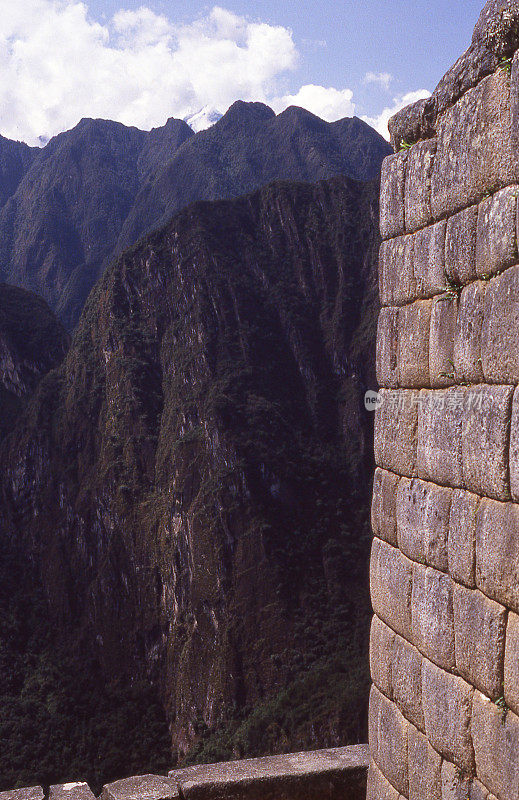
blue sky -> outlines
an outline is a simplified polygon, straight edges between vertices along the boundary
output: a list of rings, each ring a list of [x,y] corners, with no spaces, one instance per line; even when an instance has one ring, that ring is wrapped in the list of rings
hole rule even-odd
[[[391,0],[365,0],[361,2],[310,1],[305,5],[295,0],[219,0],[217,4],[168,2],[157,0],[27,0],[21,4],[0,0],[0,67],[4,76],[0,89],[0,133],[35,143],[39,136],[46,138],[76,123],[83,116],[107,116],[145,129],[163,123],[168,116],[188,117],[206,105],[222,111],[236,98],[269,102],[278,112],[291,103],[302,105],[328,119],[355,114],[365,118],[384,133],[387,116],[403,104],[433,89],[442,75],[467,46],[484,0],[464,0],[458,3]]]

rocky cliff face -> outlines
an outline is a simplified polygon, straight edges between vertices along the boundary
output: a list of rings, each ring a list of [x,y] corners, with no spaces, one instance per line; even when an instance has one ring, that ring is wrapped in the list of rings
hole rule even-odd
[[[315,180],[341,174],[362,179],[378,176],[382,159],[389,151],[388,145],[368,126],[356,119],[328,124],[299,109],[291,109],[276,118],[272,110],[260,104],[237,103],[213,128],[195,135],[185,122],[172,119],[164,126],[148,133],[104,120],[82,120],[75,128],[52,139],[41,152],[0,138],[0,278],[41,294],[70,329],[76,325],[88,293],[115,254],[134,243],[142,234],[167,222],[170,217],[192,201],[237,196],[276,179]]]
[[[377,186],[342,178],[311,185],[278,183],[242,199],[192,205],[113,264],[90,296],[64,364],[44,379],[21,424],[1,452],[2,540],[23,542],[24,553],[37,568],[53,619],[59,624],[62,639],[87,641],[106,676],[146,677],[156,686],[167,709],[174,749],[183,754],[212,730],[245,717],[261,703],[299,686],[300,720],[267,720],[275,728],[244,744],[247,750],[331,744],[362,735],[358,720],[364,676],[355,671],[367,613],[364,570],[367,542],[366,512],[370,470],[371,432],[362,404],[363,391],[373,382],[374,321],[376,316]]]
[[[15,287],[0,284],[0,439],[11,429],[24,404],[32,394],[41,378],[62,361],[68,347],[68,335],[44,301],[31,293]]]

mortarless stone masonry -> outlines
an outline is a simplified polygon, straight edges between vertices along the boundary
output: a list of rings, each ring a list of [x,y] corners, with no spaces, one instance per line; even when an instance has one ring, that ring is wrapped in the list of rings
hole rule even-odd
[[[371,587],[375,616],[371,632],[370,766],[367,800],[519,800],[519,387],[519,185],[519,0],[491,0],[482,12],[470,49],[447,74],[432,97],[400,112],[390,123],[393,144],[402,150],[387,158],[382,169],[380,282],[381,310],[377,346],[377,373],[383,401],[376,414]]]

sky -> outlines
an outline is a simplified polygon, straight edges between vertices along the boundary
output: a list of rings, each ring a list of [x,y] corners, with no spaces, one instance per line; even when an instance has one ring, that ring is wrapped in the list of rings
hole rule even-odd
[[[483,0],[429,1],[421,0],[306,0],[221,0],[215,5],[192,0],[188,3],[167,0],[0,0],[0,134],[35,146],[87,117],[109,118],[145,129],[160,126],[170,117],[188,118],[207,107],[223,113],[236,99],[267,102],[278,113],[290,105],[300,105],[329,121],[355,115],[365,119],[387,138],[387,119],[400,108],[432,91],[444,73],[469,44]]]

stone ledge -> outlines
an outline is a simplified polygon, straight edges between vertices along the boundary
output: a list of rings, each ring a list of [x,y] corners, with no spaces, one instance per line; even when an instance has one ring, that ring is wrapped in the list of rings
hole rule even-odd
[[[99,800],[228,800],[313,800],[317,797],[327,800],[365,800],[369,753],[367,743],[345,747],[279,755],[212,764],[197,765],[171,771],[168,776],[148,774],[119,780],[104,786]],[[96,800],[86,782],[75,782],[51,786],[46,793],[40,785],[0,793],[0,800]]]
[[[215,798],[242,798],[246,800],[313,800],[317,796],[327,800],[342,800],[345,796],[352,800],[364,800],[366,793],[366,782],[369,757],[367,744],[348,747],[259,758],[205,765],[199,765],[170,772],[169,779],[178,783],[180,796],[190,800],[211,800]]]

